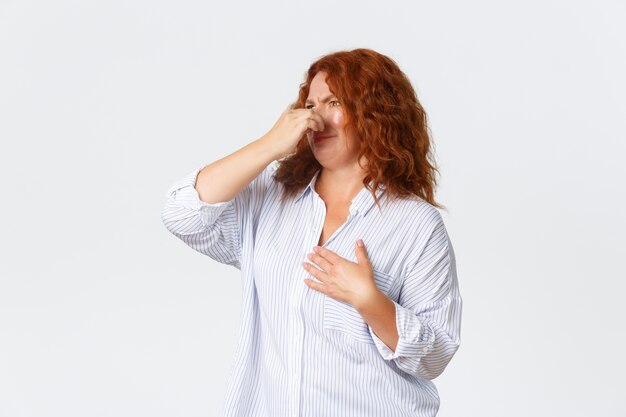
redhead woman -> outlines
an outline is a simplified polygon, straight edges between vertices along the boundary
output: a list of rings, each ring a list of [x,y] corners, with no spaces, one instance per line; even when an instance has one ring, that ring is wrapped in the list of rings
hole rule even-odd
[[[190,172],[170,187],[162,214],[164,226],[188,246],[218,262],[234,266],[241,271],[243,298],[238,345],[228,383],[223,415],[233,417],[436,416],[440,402],[433,380],[442,373],[459,347],[462,302],[458,287],[454,251],[439,210],[444,207],[434,200],[437,172],[425,113],[408,78],[392,59],[367,48],[326,54],[310,66],[296,100],[266,134],[228,156]]]

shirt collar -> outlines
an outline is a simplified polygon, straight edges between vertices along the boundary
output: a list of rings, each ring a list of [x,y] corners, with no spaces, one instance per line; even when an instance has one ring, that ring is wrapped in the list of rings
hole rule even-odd
[[[365,187],[363,187],[353,200],[350,209],[350,214],[358,214],[364,217],[370,209],[375,203],[374,197],[373,197],[371,192]],[[305,195],[311,192],[314,192],[314,187],[321,170],[317,170],[307,186],[304,189],[295,199],[295,203],[299,202]],[[382,203],[381,198],[385,191],[385,187],[384,184],[380,184],[376,194],[379,199]],[[369,184],[371,188],[373,185],[373,179]]]

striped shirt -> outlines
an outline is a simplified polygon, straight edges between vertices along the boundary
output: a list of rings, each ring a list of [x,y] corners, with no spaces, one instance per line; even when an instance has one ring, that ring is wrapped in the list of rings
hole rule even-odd
[[[325,204],[314,188],[319,170],[299,195],[280,203],[283,186],[272,177],[280,162],[274,161],[231,201],[209,204],[200,200],[195,185],[200,166],[175,183],[167,192],[167,201],[162,211],[162,220],[166,228],[188,246],[218,262],[236,267],[242,272],[242,313],[235,359],[230,372],[224,410],[226,417],[258,417],[436,416],[440,403],[437,389],[431,380],[440,375],[459,347],[462,302],[457,282],[454,252],[440,212],[418,196],[387,200],[384,185],[377,190],[381,207],[377,206],[369,190],[364,187],[352,201],[347,219],[322,246],[355,263],[355,241],[363,238],[376,284],[394,302],[399,339],[395,351],[386,346],[353,307],[309,288],[304,278],[316,279],[301,266],[303,261],[310,262],[306,256],[318,242],[326,214]]]

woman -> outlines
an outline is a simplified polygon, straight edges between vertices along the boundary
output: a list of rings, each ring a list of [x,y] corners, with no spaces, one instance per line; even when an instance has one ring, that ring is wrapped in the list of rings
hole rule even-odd
[[[391,59],[372,50],[359,49],[328,54],[311,65],[296,102],[284,112],[268,133],[232,154],[205,167],[199,167],[171,187],[162,215],[165,227],[192,248],[216,260],[242,270],[243,310],[235,362],[231,372],[225,406],[225,416],[436,416],[440,400],[432,380],[442,372],[459,347],[461,308],[453,249],[434,198],[435,170],[424,112],[408,79]]]

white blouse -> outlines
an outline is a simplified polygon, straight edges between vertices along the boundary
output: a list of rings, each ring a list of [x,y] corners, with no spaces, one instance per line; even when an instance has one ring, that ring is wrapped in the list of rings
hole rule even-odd
[[[242,280],[242,311],[238,345],[230,375],[223,415],[229,417],[260,417],[435,416],[439,407],[439,395],[432,380],[441,374],[459,347],[462,303],[457,281],[454,251],[439,211],[419,197],[388,200],[384,185],[377,189],[381,210],[365,186],[352,201],[348,218],[322,246],[355,263],[355,241],[362,239],[373,267],[376,284],[395,304],[399,339],[395,352],[385,345],[351,305],[336,300],[310,288],[304,282],[305,278],[315,279],[302,266],[302,261],[310,262],[306,256],[319,241],[326,214],[325,204],[313,187],[320,170],[297,197],[280,202],[282,185],[272,178],[279,162],[274,161],[231,201],[209,204],[201,201],[194,186],[200,166],[169,188],[161,217],[165,227],[187,245],[217,261],[240,269]]]

